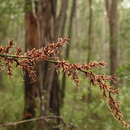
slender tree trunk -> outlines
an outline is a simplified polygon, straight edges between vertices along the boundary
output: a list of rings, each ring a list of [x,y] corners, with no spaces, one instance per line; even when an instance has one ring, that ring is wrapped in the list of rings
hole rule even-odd
[[[67,17],[68,1],[69,0],[62,0],[61,5],[60,11],[59,15],[56,20],[57,20],[56,23],[56,29],[54,30],[57,30],[58,35],[57,36],[63,37],[63,36],[65,32],[65,28]]]
[[[92,60],[92,51],[93,37],[93,13],[92,4],[93,0],[90,0],[88,1],[89,5],[89,17],[88,30],[88,50],[87,63],[91,62],[89,61]],[[91,97],[92,93],[91,92],[91,88],[92,87],[88,86],[88,102],[91,102]]]
[[[66,50],[65,55],[65,59],[68,60],[69,59],[70,47],[72,35],[73,27],[73,21],[75,16],[76,10],[77,1],[76,0],[72,0],[72,5],[69,19],[68,35],[68,36],[70,39],[69,43],[70,42],[69,46],[68,44]],[[61,102],[62,106],[64,103],[65,92],[66,84],[66,79],[65,74],[63,74],[62,83],[62,87],[61,96],[62,94]]]
[[[117,66],[118,62],[117,52],[118,42],[118,0],[106,0],[106,8],[109,24],[110,39],[109,44],[110,42],[110,73],[111,75],[116,73]]]
[[[92,38],[93,32],[92,33],[93,29],[93,15],[92,2],[94,1],[90,0],[88,1],[89,3],[89,17],[88,30],[88,52],[87,63],[89,63],[92,57],[92,45],[93,43],[92,44],[93,40],[93,36]]]

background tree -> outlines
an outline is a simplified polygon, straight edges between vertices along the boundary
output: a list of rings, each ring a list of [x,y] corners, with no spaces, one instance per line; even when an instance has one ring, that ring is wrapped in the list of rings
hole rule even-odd
[[[33,48],[39,48],[38,43],[38,29],[37,24],[36,15],[34,11],[36,11],[36,6],[31,6],[34,4],[32,0],[25,0],[25,51],[27,51]],[[25,72],[24,79],[24,85],[25,83],[24,92],[24,99],[25,103],[24,106],[24,110],[23,119],[30,119],[36,116],[36,105],[37,107],[36,99],[39,95],[39,82],[37,81],[32,83],[32,82],[28,74],[28,72]],[[33,127],[32,123],[26,124],[26,123],[23,125],[21,125],[16,128],[21,130],[26,129],[34,129],[34,125]]]
[[[70,39],[70,41],[69,44],[70,42],[69,46],[68,44],[65,51],[65,59],[68,60],[69,60],[70,49],[71,45],[71,38],[73,33],[73,25],[74,21],[73,23],[74,19],[74,18],[76,14],[76,10],[77,0],[72,0],[72,5],[70,13],[69,21],[68,32],[68,36]],[[62,99],[61,103],[63,106],[64,102],[65,93],[66,83],[66,77],[64,73],[63,75],[62,82],[62,86],[61,97],[62,95],[61,101]]]
[[[116,73],[117,66],[118,62],[118,51],[117,53],[118,47],[117,49],[118,45],[118,29],[119,31],[118,26],[118,0],[106,0],[106,9],[108,18],[109,26],[109,31],[110,37],[109,41],[110,45],[110,73],[111,75]]]
[[[88,39],[88,50],[87,50],[88,52],[87,55],[88,53],[87,58],[87,63],[89,63],[92,59],[92,53],[91,55],[92,51],[93,37],[93,8],[92,3],[93,5],[93,0],[89,0],[88,2],[89,6],[89,20],[88,25],[89,23],[88,28],[88,35],[87,33]],[[88,90],[88,101],[91,101],[91,89],[89,85]]]
[[[61,3],[59,14],[56,19],[56,23],[55,28],[56,26],[55,31],[56,29],[58,34],[55,36],[58,36],[63,37],[65,33],[66,26],[67,16],[67,12],[68,8],[69,0],[62,0]]]

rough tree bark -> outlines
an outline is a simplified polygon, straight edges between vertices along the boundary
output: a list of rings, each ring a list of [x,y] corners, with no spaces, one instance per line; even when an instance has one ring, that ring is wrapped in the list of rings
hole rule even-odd
[[[25,0],[25,51],[29,50],[33,48],[38,48],[38,39],[37,22],[35,16],[34,16],[32,4],[32,0]],[[25,72],[24,77],[24,85],[25,83],[24,92],[25,97],[24,95],[24,97],[25,99],[23,119],[29,119],[35,117],[36,113],[36,101],[35,101],[39,94],[38,95],[39,88],[38,90],[39,83],[38,81],[33,83],[32,82],[30,78],[29,77],[27,72]],[[30,129],[30,130],[34,128],[33,123],[28,123],[26,124],[26,123],[17,127],[19,130],[22,129],[20,130]]]
[[[60,23],[60,27],[58,27],[59,31],[58,29],[59,34],[63,35],[65,27],[66,19],[66,12],[68,4],[68,1],[66,1],[62,2],[62,6],[59,17],[59,21],[56,18],[56,5],[57,1],[55,0],[36,0],[38,1],[30,0],[26,0],[25,2],[26,6],[25,17],[26,35],[25,39],[26,43],[26,50],[34,48],[39,48],[44,46],[55,39],[56,35],[56,22],[57,22],[61,22]],[[24,119],[28,119],[34,117],[36,113],[35,111],[36,107],[36,96],[39,96],[41,102],[40,105],[41,116],[45,116],[51,113],[55,115],[59,115],[60,113],[59,108],[60,110],[59,97],[59,90],[60,92],[59,86],[58,77],[53,65],[47,62],[45,62],[40,64],[37,68],[38,74],[39,72],[38,81],[35,83],[30,83],[30,79],[26,73],[25,76],[25,102]],[[39,130],[46,130],[50,129],[52,130],[52,125],[41,120],[38,124],[40,125],[36,128]],[[60,122],[57,120],[52,123],[58,124]],[[54,129],[58,130],[58,127]]]
[[[24,119],[28,119],[34,117],[36,113],[35,111],[36,107],[36,96],[40,96],[41,102],[40,106],[41,112],[41,116],[45,116],[51,112],[55,115],[59,115],[59,88],[58,77],[53,65],[46,62],[45,64],[45,62],[41,64],[41,65],[37,67],[37,71],[39,75],[38,78],[37,82],[33,83],[31,83],[30,78],[29,79],[27,72],[25,75],[25,104],[24,115]],[[26,35],[25,33],[26,50],[28,50],[34,48],[39,48],[46,45],[50,41],[54,40],[54,28],[56,12],[55,0],[42,0],[36,1],[30,0],[26,0],[25,3],[25,23]],[[44,130],[52,129],[52,125],[48,124],[43,121],[41,121],[41,125],[37,128],[40,130]],[[28,129],[33,129],[33,127],[27,126],[26,127]],[[21,128],[25,129],[25,125]],[[58,125],[58,121],[54,121],[57,123]]]
[[[32,10],[32,0],[26,0],[25,19],[25,51],[29,50],[33,48],[38,48],[38,44],[37,46],[38,40],[37,23],[37,22]],[[31,116],[35,116],[35,99],[34,99],[37,94],[38,82],[32,83],[29,78],[27,72],[25,75],[25,102],[25,115],[27,110],[27,114],[29,113],[33,115]]]
[[[50,112],[58,116],[59,114],[59,107],[60,109],[59,102],[59,86],[58,77],[55,69],[53,65],[47,62],[45,62],[41,64],[39,68],[40,80],[40,85],[42,98],[41,109],[41,115],[44,116],[50,113]],[[54,0],[39,0],[38,3],[38,16],[37,14],[38,19],[38,23],[39,41],[39,47],[45,46],[48,42],[55,40],[55,30],[56,6],[55,4],[57,2]],[[38,130],[45,130],[52,129],[52,125],[50,124],[48,125],[45,121],[41,121]],[[58,120],[56,120],[55,123],[58,124]],[[57,127],[56,129],[58,129]]]
[[[107,15],[109,23],[109,31],[110,37],[109,41],[110,45],[110,73],[111,75],[116,73],[117,66],[118,62],[117,50],[118,44],[118,0],[105,0],[106,8]]]

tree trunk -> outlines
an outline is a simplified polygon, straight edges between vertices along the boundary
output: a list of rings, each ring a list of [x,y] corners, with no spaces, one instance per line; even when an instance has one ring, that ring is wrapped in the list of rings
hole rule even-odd
[[[33,12],[32,1],[33,0],[25,0],[25,51],[29,50],[33,48],[38,48],[38,37],[37,26],[37,22]],[[25,99],[24,112],[23,119],[27,119],[34,118],[36,114],[36,101],[35,101],[39,94],[38,93],[39,89],[38,88],[39,84],[38,81],[34,83],[33,84],[27,72],[26,71],[24,76],[25,90],[24,88]],[[34,127],[34,123],[26,123],[17,127],[19,128],[17,129],[25,130],[25,129],[29,130],[28,129],[32,130]]]
[[[62,0],[61,5],[61,6],[60,10],[59,15],[56,20],[56,29],[54,30],[57,30],[57,34],[58,32],[57,36],[60,37],[58,36],[63,37],[63,36],[65,32],[65,28],[67,17],[68,1],[69,0]]]
[[[25,102],[24,119],[28,119],[34,117],[36,113],[35,111],[36,107],[36,95],[40,96],[40,106],[41,116],[45,116],[51,113],[52,113],[58,117],[60,113],[59,108],[60,110],[59,97],[59,85],[58,78],[54,65],[47,62],[43,62],[37,67],[37,71],[39,75],[39,80],[35,83],[31,83],[27,73],[26,75],[25,73]],[[36,2],[32,0],[26,0],[26,5],[25,9],[26,9],[25,15],[26,35],[26,50],[34,48],[39,48],[44,46],[53,40],[55,40],[55,35],[56,16],[56,0],[39,0]],[[55,125],[58,125],[59,121],[60,120],[54,120],[52,124],[46,122],[42,120],[38,122],[38,130],[45,130],[52,129],[55,122]],[[63,36],[63,29],[65,28],[65,24],[66,18],[63,18],[63,15],[66,15],[66,13],[62,14],[61,12],[62,16],[60,21],[61,24],[59,33],[62,33]],[[66,0],[66,4],[64,7],[64,12],[67,8],[67,2]],[[55,128],[55,130],[58,130],[58,128]],[[30,130],[29,126],[27,129],[29,128]],[[33,129],[33,127],[30,128]]]
[[[110,73],[111,75],[116,73],[117,66],[118,62],[117,52],[118,42],[118,0],[106,0],[106,8],[109,24],[110,40],[109,39],[110,47]]]
[[[88,1],[89,5],[89,17],[88,30],[88,50],[87,63],[91,62],[89,61],[92,60],[92,50],[93,38],[92,34],[93,36],[93,15],[92,2],[94,1],[90,0]],[[91,102],[91,94],[92,96],[91,88],[92,87],[88,86],[88,102]],[[89,85],[91,85],[90,83]]]
[[[92,33],[93,29],[93,15],[92,2],[94,1],[90,0],[88,1],[89,3],[89,17],[88,30],[88,52],[87,63],[89,63],[92,57],[92,48],[93,40],[93,36],[92,38],[93,32]]]
[[[36,19],[33,12],[32,1],[33,0],[26,0],[25,13],[25,26],[26,30],[25,37],[25,51],[29,50],[33,48],[38,48],[38,44],[37,46],[38,40],[37,23]],[[25,115],[27,110],[27,112],[31,111],[32,116],[35,116],[35,97],[38,96],[38,95],[37,91],[38,93],[37,85],[38,87],[38,82],[33,83],[29,80],[31,80],[28,75],[26,71],[25,76],[25,107],[28,107],[25,110]]]
[[[69,59],[70,47],[72,35],[73,27],[73,22],[76,11],[76,8],[77,2],[78,1],[74,0],[72,1],[72,5],[69,19],[68,35],[68,36],[70,39],[69,43],[70,42],[69,46],[68,44],[66,50],[65,55],[65,59],[68,60]],[[65,92],[66,84],[66,79],[65,74],[63,74],[62,82],[62,86],[61,95],[62,95],[61,102],[62,107],[64,103]]]
[[[47,62],[43,62],[40,66],[39,69],[40,79],[40,83],[42,99],[43,99],[41,105],[41,115],[43,116],[47,115],[51,112],[53,114],[57,116],[59,116],[59,107],[60,109],[59,102],[59,85],[58,78],[54,65]],[[49,42],[53,40],[55,40],[55,23],[56,9],[55,0],[39,0],[38,3],[38,22],[39,40],[39,47],[45,46]],[[53,128],[53,125],[50,124],[45,122],[46,121],[40,121],[40,126],[39,124],[38,130],[49,130]],[[56,120],[52,123],[58,124],[58,120]],[[56,129],[58,129],[57,127]]]

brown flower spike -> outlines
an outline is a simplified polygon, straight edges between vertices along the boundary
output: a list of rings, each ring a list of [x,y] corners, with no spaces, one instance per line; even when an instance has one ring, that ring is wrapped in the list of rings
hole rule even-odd
[[[97,67],[101,67],[105,66],[105,63],[103,62],[93,62],[86,64],[71,64],[65,61],[57,60],[58,59],[56,56],[59,52],[59,48],[60,48],[69,41],[68,40],[67,38],[59,38],[57,42],[53,43],[49,43],[46,47],[38,49],[33,48],[35,49],[30,50],[25,53],[22,54],[22,52],[20,48],[15,48],[13,45],[13,41],[10,41],[8,45],[6,47],[0,46],[0,71],[6,65],[8,75],[12,75],[12,69],[13,63],[14,63],[24,71],[26,71],[32,80],[32,81],[36,81],[37,77],[36,72],[36,65],[40,62],[46,61],[51,63],[55,64],[57,70],[61,70],[62,71],[75,82],[76,85],[79,85],[79,72],[83,73],[87,79],[89,79],[92,84],[99,87],[104,97],[104,98],[108,105],[108,107],[115,119],[119,121],[123,126],[128,127],[128,125],[126,121],[124,120],[123,115],[120,110],[119,102],[116,101],[112,96],[119,93],[118,89],[113,88],[108,82],[108,81],[112,81],[116,79],[115,78],[114,76],[102,75],[94,74],[96,73],[92,72],[92,69]],[[15,50],[16,51],[11,51],[11,50]]]

